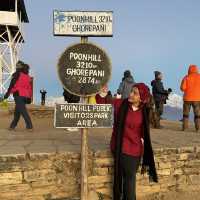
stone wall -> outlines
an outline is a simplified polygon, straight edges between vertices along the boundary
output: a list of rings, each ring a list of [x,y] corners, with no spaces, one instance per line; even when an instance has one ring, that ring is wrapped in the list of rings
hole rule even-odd
[[[0,199],[5,200],[57,200],[78,199],[80,192],[80,154],[76,153],[62,153],[57,154],[32,154],[9,156],[0,156]],[[169,191],[200,191],[200,147],[187,147],[185,148],[179,148],[157,149],[155,151],[156,162],[159,178],[159,184],[149,183],[148,176],[137,175],[137,191],[138,199],[145,196],[159,195]],[[102,200],[111,198],[112,188],[113,161],[109,150],[103,151],[90,152],[88,162],[89,168],[88,170],[89,176],[88,180],[89,184],[89,196],[88,200],[93,200],[97,199]]]

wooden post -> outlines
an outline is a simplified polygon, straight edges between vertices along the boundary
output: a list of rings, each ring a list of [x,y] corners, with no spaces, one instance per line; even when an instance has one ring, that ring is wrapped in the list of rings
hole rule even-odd
[[[81,200],[87,200],[88,192],[88,173],[87,175],[88,169],[88,162],[87,164],[88,156],[88,128],[85,128],[81,129]],[[81,37],[81,43],[87,43],[88,39],[87,37]],[[87,104],[88,102],[88,97],[83,97],[84,102],[83,103]]]
[[[88,41],[88,37],[81,37],[81,43],[87,43]]]

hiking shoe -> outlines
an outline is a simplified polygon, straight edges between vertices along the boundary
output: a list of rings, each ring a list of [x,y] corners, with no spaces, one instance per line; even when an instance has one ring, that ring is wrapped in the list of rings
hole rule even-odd
[[[196,129],[196,133],[200,133],[200,129]]]
[[[26,131],[31,132],[35,131],[34,130],[33,128],[26,128]]]
[[[158,126],[154,129],[164,129],[164,126],[160,125],[161,126]]]

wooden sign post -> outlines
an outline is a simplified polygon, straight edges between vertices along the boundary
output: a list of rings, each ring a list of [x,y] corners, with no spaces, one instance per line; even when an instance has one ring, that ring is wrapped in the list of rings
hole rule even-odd
[[[88,104],[88,100],[89,96],[95,95],[109,80],[111,76],[111,63],[106,53],[99,47],[91,43],[88,43],[88,36],[103,36],[112,37],[112,12],[91,12],[83,11],[79,12],[75,11],[54,11],[54,36],[81,36],[81,43],[75,44],[67,48],[60,56],[57,67],[59,78],[64,88],[70,92],[83,98],[83,104],[65,104],[55,105],[54,126],[57,128],[61,128],[74,127],[81,128],[81,200],[87,200],[88,194],[88,182],[87,178],[88,176],[87,172],[88,170],[87,166],[88,156],[88,128],[112,127],[112,105],[92,105]]]
[[[88,194],[88,162],[88,128],[83,128],[85,129],[81,129],[81,200],[87,200]],[[86,37],[81,37],[81,43],[86,43],[88,42],[88,38]],[[83,97],[83,103],[87,104],[88,102],[88,97]]]
[[[88,156],[88,128],[84,128],[82,129],[81,130],[81,200],[87,200],[88,194],[88,163],[87,164]],[[84,103],[87,104],[88,102],[88,97],[84,97]]]

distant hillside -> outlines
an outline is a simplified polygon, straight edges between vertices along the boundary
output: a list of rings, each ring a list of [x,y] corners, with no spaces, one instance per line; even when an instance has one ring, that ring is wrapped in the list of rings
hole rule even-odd
[[[169,94],[169,99],[167,100],[167,104],[165,105],[163,117],[164,118],[171,120],[178,120],[182,119],[183,113],[182,109],[183,107],[183,101],[182,96],[175,94],[171,94],[170,96]],[[190,115],[190,120],[193,120],[193,116],[194,116],[192,112]]]
[[[180,120],[182,117],[182,109],[175,107],[171,107],[167,105],[164,107],[164,112],[163,117],[164,119],[175,120]]]

